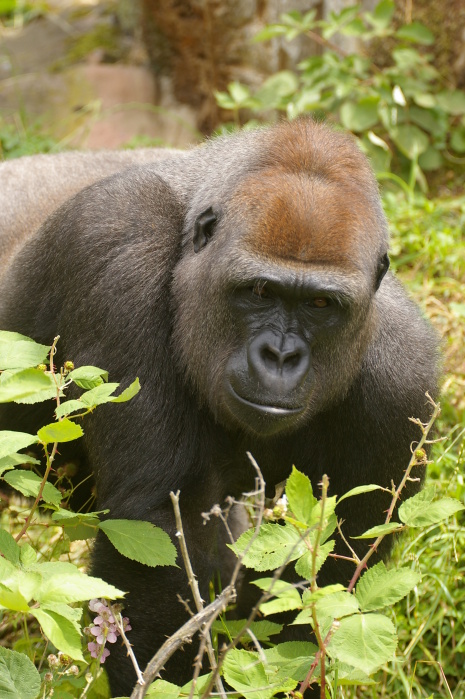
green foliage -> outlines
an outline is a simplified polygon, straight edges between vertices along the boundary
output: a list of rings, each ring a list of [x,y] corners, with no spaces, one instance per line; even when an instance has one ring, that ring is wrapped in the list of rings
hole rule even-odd
[[[0,527],[0,608],[15,624],[32,617],[37,621],[48,646],[41,637],[38,643],[26,638],[20,652],[18,643],[13,650],[0,649],[0,690],[2,696],[35,699],[40,691],[42,696],[51,683],[64,696],[75,696],[69,689],[82,691],[92,681],[87,697],[108,696],[106,688],[101,696],[96,689],[101,673],[98,662],[92,664],[91,680],[85,678],[89,664],[88,653],[83,654],[81,623],[83,601],[95,598],[115,599],[124,596],[124,592],[101,580],[84,574],[74,563],[44,560],[39,545],[36,550],[22,538],[41,525],[40,508],[47,508],[53,527],[61,527],[62,543],[92,538],[100,528],[121,554],[146,565],[175,565],[176,550],[167,534],[149,522],[106,519],[100,522],[100,516],[109,512],[74,513],[68,509],[67,500],[70,493],[48,482],[59,444],[79,439],[84,433],[83,428],[75,421],[105,403],[120,403],[132,399],[141,388],[137,379],[119,395],[115,395],[119,383],[108,383],[108,372],[94,367],[75,368],[72,362],[67,362],[59,372],[54,369],[53,360],[57,338],[51,347],[38,344],[29,338],[16,333],[0,331],[0,402],[35,403],[52,400],[56,402],[57,420],[42,427],[35,435],[14,431],[0,431],[0,476],[11,487],[26,497],[34,499],[21,528],[15,535]],[[50,652],[54,647],[68,659],[56,661],[63,666],[63,671],[39,674],[30,659],[40,657],[48,647]],[[33,471],[41,464],[38,459],[20,451],[33,445],[42,450],[45,462],[45,473]],[[84,392],[75,400],[63,400],[69,386],[73,384]],[[70,665],[75,660],[81,665]],[[71,418],[66,416],[79,412]]]
[[[290,119],[306,113],[336,121],[359,137],[361,146],[369,156],[376,171],[382,173],[391,170],[401,175],[412,188],[417,182],[424,190],[427,186],[424,172],[441,169],[450,153],[460,158],[465,152],[465,92],[449,89],[433,64],[431,55],[417,47],[426,47],[434,42],[434,37],[426,27],[416,21],[396,28],[393,20],[395,7],[394,0],[381,0],[372,12],[364,12],[357,4],[338,13],[331,12],[328,20],[318,20],[315,9],[303,15],[296,11],[283,14],[279,23],[268,26],[257,35],[256,41],[265,41],[279,35],[290,41],[305,33],[325,47],[321,55],[312,56],[299,63],[297,75],[288,70],[275,73],[255,92],[237,82],[230,84],[227,92],[216,93],[218,104],[223,108],[233,111],[236,123],[240,123],[240,111],[246,110],[256,116],[269,117],[272,111],[284,112]],[[377,65],[374,59],[367,58],[370,52],[347,54],[329,40],[336,33],[354,37],[367,46],[374,40],[381,41],[389,37],[394,46],[389,65]]]

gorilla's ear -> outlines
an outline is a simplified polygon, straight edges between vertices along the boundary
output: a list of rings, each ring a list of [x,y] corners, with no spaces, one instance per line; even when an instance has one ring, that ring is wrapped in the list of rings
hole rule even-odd
[[[389,257],[386,252],[379,261],[378,263],[376,279],[375,285],[375,289],[378,290],[383,279],[390,266],[390,261]]]
[[[214,232],[214,227],[217,220],[217,216],[214,212],[211,206],[204,211],[196,218],[194,226],[194,235],[193,239],[194,247],[194,252],[197,253],[207,244],[212,237]]]

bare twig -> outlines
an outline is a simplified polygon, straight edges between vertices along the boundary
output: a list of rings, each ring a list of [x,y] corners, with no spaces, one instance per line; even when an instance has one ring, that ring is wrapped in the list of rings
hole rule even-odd
[[[185,539],[179,503],[180,490],[176,494],[170,491],[170,496],[173,506],[175,517],[177,530],[176,535],[178,539],[190,588],[192,592],[197,611],[200,612],[204,607],[204,602],[201,597],[197,579],[194,573],[189,556]],[[203,635],[204,643],[200,644],[206,649],[212,671],[216,668],[216,659],[209,634],[208,632]],[[222,699],[226,699],[225,691],[220,677],[218,676],[216,684],[219,693]],[[199,650],[199,656],[196,669],[198,678],[202,660]],[[194,687],[193,683],[191,692],[193,695]]]
[[[144,679],[131,645],[126,636],[122,619],[121,613],[116,611],[114,606],[110,605],[111,611],[112,611],[115,622],[132,663],[138,678],[138,684],[144,685],[145,681]]]
[[[221,592],[215,600],[190,619],[164,643],[148,664],[143,674],[144,686],[137,685],[134,689],[131,695],[131,699],[143,699],[147,691],[148,687],[155,679],[169,658],[185,643],[190,641],[193,635],[201,629],[207,623],[217,618],[235,599],[236,595],[235,588],[229,585]]]

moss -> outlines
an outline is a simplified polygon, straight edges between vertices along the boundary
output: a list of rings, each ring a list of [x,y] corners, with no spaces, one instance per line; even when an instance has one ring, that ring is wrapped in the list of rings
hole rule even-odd
[[[128,49],[124,42],[120,29],[116,26],[107,23],[96,25],[91,31],[76,38],[70,39],[69,43],[69,47],[65,57],[53,65],[53,70],[61,70],[69,66],[86,60],[91,53],[97,50],[102,51],[102,62],[109,63],[114,63],[124,59],[127,53]]]

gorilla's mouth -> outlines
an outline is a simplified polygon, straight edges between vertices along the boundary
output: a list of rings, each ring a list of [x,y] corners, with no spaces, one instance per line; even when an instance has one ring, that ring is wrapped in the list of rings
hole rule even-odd
[[[231,394],[238,402],[263,414],[276,417],[283,417],[296,415],[304,411],[304,406],[302,406],[295,408],[282,407],[277,405],[270,405],[253,402],[239,395],[229,383],[228,389]]]

